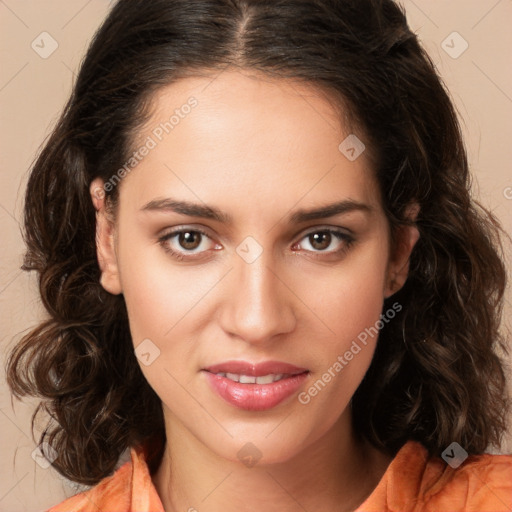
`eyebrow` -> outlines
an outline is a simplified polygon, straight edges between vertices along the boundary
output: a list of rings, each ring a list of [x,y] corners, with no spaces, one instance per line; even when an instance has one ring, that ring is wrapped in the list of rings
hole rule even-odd
[[[184,201],[180,201],[170,198],[165,199],[156,199],[149,202],[141,208],[141,211],[153,211],[164,212],[169,211],[188,216],[210,219],[225,224],[232,224],[232,216],[212,206]],[[307,221],[327,218],[356,211],[360,211],[364,213],[371,213],[374,209],[370,206],[360,202],[348,199],[311,209],[301,209],[288,216],[288,222],[291,224],[299,224]]]

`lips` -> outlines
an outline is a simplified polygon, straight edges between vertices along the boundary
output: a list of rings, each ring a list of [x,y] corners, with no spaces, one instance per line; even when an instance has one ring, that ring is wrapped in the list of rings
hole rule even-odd
[[[301,387],[309,372],[305,369],[286,363],[275,361],[268,361],[256,364],[243,361],[228,361],[208,367],[203,370],[213,391],[231,405],[244,410],[259,411],[271,409],[292,395]]]

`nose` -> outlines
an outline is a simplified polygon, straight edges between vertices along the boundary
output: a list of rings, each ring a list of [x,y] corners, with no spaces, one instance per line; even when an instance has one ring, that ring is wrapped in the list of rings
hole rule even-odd
[[[250,344],[262,344],[273,341],[277,335],[291,332],[295,328],[296,320],[293,301],[294,295],[287,286],[285,276],[276,269],[266,251],[261,254],[253,263],[248,263],[236,255],[234,257],[234,267],[229,277],[229,285],[226,291],[226,300],[223,304],[223,310],[220,316],[222,327],[226,333],[239,338]]]

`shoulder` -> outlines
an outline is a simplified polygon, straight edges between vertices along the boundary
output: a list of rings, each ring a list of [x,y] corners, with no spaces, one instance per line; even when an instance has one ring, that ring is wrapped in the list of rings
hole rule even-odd
[[[57,505],[47,510],[47,512],[96,512],[100,511],[105,512],[129,512],[133,510],[140,512],[165,512],[152,482],[148,467],[144,458],[144,451],[140,448],[130,448],[130,460],[126,462],[110,476],[105,478],[92,488],[69,498]]]
[[[441,488],[437,494],[432,493],[432,503],[437,499],[441,502],[450,500],[462,510],[473,510],[495,512],[512,510],[512,455],[500,455],[484,454],[476,456],[470,456],[457,468],[452,468],[447,464],[440,482]],[[438,464],[445,463],[442,459],[438,459]]]
[[[457,444],[443,452],[443,457],[430,457],[425,447],[417,442],[409,441],[400,450],[388,469],[389,510],[423,512],[448,511],[508,512],[512,510],[512,455],[498,455],[486,454],[468,456]]]

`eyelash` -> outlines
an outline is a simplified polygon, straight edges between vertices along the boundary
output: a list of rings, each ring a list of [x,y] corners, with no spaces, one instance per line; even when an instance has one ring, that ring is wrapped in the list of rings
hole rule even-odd
[[[331,228],[318,228],[309,232],[302,236],[301,240],[314,234],[323,233],[328,233],[334,236],[337,240],[344,243],[340,249],[333,251],[306,251],[312,253],[313,258],[321,258],[327,255],[343,256],[351,247],[355,240],[353,237],[342,231]],[[198,233],[207,238],[211,237],[204,231],[199,228],[189,229],[185,228],[185,229],[182,228],[175,231],[170,232],[160,237],[158,241],[166,252],[179,261],[192,261],[201,258],[201,256],[197,257],[197,253],[192,253],[189,255],[174,250],[169,247],[168,242],[172,239],[183,233]]]

